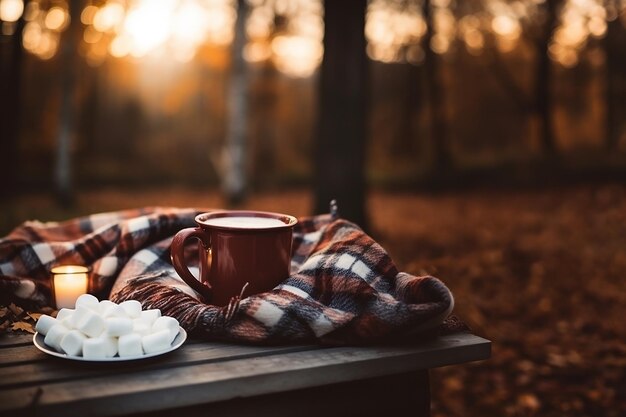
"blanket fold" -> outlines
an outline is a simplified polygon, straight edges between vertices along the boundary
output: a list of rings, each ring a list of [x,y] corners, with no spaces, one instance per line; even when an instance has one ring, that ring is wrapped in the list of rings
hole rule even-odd
[[[91,266],[90,292],[101,298],[109,298],[117,302],[129,299],[139,300],[144,308],[160,308],[164,314],[176,317],[187,331],[204,338],[254,343],[327,343],[331,344],[366,343],[423,334],[439,326],[450,313],[454,304],[452,294],[439,279],[429,276],[415,276],[399,271],[385,250],[355,224],[327,215],[300,218],[294,230],[293,251],[290,277],[271,291],[232,300],[228,306],[219,307],[201,302],[197,294],[178,277],[171,264],[169,251],[172,238],[179,229],[194,226],[194,217],[207,209],[147,208],[94,215],[57,223],[25,222],[0,241],[0,299],[16,299],[42,305],[50,303],[49,268],[70,263]],[[190,264],[198,257],[190,247]]]

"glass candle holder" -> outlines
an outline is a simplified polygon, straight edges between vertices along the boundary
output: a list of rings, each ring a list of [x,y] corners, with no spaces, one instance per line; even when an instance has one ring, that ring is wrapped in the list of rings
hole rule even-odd
[[[74,308],[76,300],[79,296],[88,292],[88,278],[89,268],[77,265],[63,265],[55,267],[50,270],[52,277],[52,293],[54,297],[54,302],[57,309],[66,308]]]

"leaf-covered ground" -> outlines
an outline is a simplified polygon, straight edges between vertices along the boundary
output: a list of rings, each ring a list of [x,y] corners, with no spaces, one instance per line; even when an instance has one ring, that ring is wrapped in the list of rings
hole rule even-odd
[[[626,416],[626,185],[592,185],[529,191],[472,191],[435,194],[373,193],[369,202],[373,236],[386,248],[401,269],[414,274],[430,274],[439,277],[451,288],[456,300],[455,313],[468,323],[474,332],[493,341],[492,359],[478,363],[442,368],[432,372],[433,394],[433,415],[437,417],[496,416]],[[58,210],[45,196],[26,195],[2,208],[14,226],[24,219],[57,220],[81,214],[145,205],[167,205],[193,207],[225,207],[218,194],[190,190],[172,189],[140,192],[109,190],[81,194],[73,211]],[[271,193],[253,196],[246,204],[247,208],[287,212],[299,216],[309,214],[311,195],[304,191]]]
[[[400,265],[408,271],[430,273],[443,279],[454,293],[456,300],[456,313],[470,325],[475,332],[494,341],[492,359],[481,363],[444,368],[433,372],[434,416],[626,416],[626,188],[615,186],[585,187],[527,192],[489,192],[413,197],[393,197],[375,200],[376,226],[385,245]]]

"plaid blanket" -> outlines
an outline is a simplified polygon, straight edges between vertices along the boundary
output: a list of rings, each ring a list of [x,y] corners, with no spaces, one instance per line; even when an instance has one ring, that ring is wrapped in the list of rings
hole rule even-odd
[[[438,327],[450,313],[454,305],[452,294],[442,282],[431,276],[418,277],[399,271],[383,248],[353,223],[327,215],[301,218],[294,230],[294,248],[290,277],[270,292],[232,299],[228,306],[219,307],[203,303],[197,294],[180,279],[171,265],[169,249],[173,235],[182,228],[195,226],[194,217],[205,209],[147,208],[146,209],[97,214],[60,223],[25,222],[0,241],[0,302],[14,301],[42,306],[50,302],[49,268],[62,264],[77,264],[91,266],[90,292],[101,298],[109,298],[117,302],[129,299],[139,300],[145,308],[160,308],[164,314],[176,317],[187,331],[204,338],[257,343],[313,342],[337,344],[363,343],[422,335]],[[198,258],[191,248],[189,260]]]

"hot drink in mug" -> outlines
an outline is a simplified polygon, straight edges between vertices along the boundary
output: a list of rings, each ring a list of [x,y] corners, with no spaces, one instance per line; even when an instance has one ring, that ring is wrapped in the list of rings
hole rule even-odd
[[[243,287],[247,282],[246,295],[269,291],[286,279],[289,275],[293,226],[298,222],[295,217],[284,214],[256,211],[232,211],[217,211],[200,214],[195,219],[197,227],[180,230],[174,237],[171,248],[171,256],[174,267],[183,280],[204,298],[206,302],[220,306],[226,305],[232,297],[239,295]],[[184,252],[185,243],[192,239],[198,239],[200,252],[200,281],[193,276],[185,263]]]

